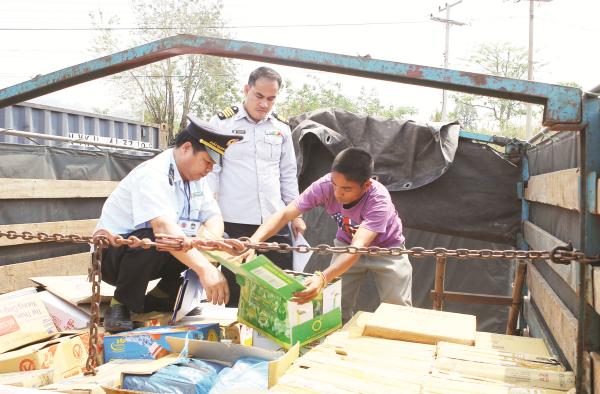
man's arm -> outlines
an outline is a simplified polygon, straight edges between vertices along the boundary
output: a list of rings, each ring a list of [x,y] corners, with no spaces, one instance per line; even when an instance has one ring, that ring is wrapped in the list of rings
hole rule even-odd
[[[358,254],[345,253],[337,256],[329,267],[322,272],[327,283],[340,276],[353,266],[361,256]],[[300,292],[295,293],[292,301],[302,304],[310,301],[317,296],[322,289],[324,285],[321,277],[316,275],[312,277],[309,277],[305,283],[306,289]],[[359,227],[353,237],[351,246],[360,247],[369,247],[376,237],[378,233]]]
[[[215,238],[215,239],[219,239],[223,237],[224,229],[224,223],[221,215],[214,215],[207,220],[207,221],[203,223],[205,230],[209,232],[211,236]]]
[[[206,292],[207,300],[215,304],[224,304],[228,302],[229,298],[229,289],[226,280],[219,270],[215,267],[196,249],[192,249],[186,252],[180,251],[174,251],[170,252],[175,258],[188,267],[194,270],[198,275],[202,285]],[[149,221],[155,234],[164,234],[178,236],[183,236],[185,235],[179,226],[167,217],[161,216]]]

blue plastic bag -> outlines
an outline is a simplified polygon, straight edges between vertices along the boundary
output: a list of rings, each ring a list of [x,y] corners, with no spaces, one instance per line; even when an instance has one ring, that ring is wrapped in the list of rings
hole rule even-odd
[[[216,381],[218,372],[224,368],[221,365],[196,359],[181,359],[175,364],[170,365],[159,370],[151,376],[127,375],[123,381],[123,389],[170,394],[208,394]]]
[[[234,391],[242,392],[245,389],[268,389],[268,361],[253,357],[242,357],[230,368],[224,368],[218,375],[210,394],[219,394],[230,393]]]

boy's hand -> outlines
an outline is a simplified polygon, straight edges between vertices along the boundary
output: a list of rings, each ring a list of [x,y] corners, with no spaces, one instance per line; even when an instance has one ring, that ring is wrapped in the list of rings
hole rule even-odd
[[[315,298],[321,291],[324,285],[322,278],[318,275],[307,277],[303,285],[307,288],[302,291],[294,293],[293,296],[292,301],[299,304],[303,304],[308,302]]]

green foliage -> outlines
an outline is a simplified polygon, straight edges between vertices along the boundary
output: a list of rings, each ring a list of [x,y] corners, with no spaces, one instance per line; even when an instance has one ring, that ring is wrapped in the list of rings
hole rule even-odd
[[[340,82],[335,83],[328,81],[323,81],[315,76],[308,76],[312,80],[306,83],[299,88],[295,88],[291,81],[286,81],[282,95],[282,99],[278,102],[277,111],[285,117],[289,117],[313,111],[322,108],[334,107],[343,109],[358,114],[376,116],[387,118],[401,118],[407,115],[411,115],[417,112],[415,108],[410,107],[392,106],[394,105],[387,106],[383,105],[374,89],[368,90],[363,87],[358,98],[354,98],[347,95],[342,92],[342,86]]]
[[[522,127],[516,126],[514,122],[526,114],[526,104],[516,101],[458,93],[454,95],[455,109],[451,115],[460,121],[465,129],[476,129],[483,127],[482,122],[486,118],[494,123],[501,134],[515,136],[522,132]],[[476,67],[476,72],[515,79],[527,79],[528,55],[525,49],[512,46],[507,43],[481,44],[468,59],[469,63]],[[480,113],[485,113],[485,118],[481,120]]]
[[[144,121],[152,123],[166,124],[170,139],[183,127],[187,124],[187,114],[192,113],[203,118],[208,117],[227,105],[240,99],[239,89],[236,77],[237,71],[233,62],[228,58],[194,55],[184,55],[149,64],[115,76],[113,80],[122,100],[136,106]],[[223,25],[221,10],[222,6],[219,0],[205,1],[181,0],[156,2],[149,0],[133,0],[132,5],[137,25],[141,29],[133,30],[125,40],[123,35],[117,36],[113,30],[102,30],[96,39],[94,51],[103,55],[178,34],[192,34],[219,37],[223,37],[218,27]],[[118,16],[107,18],[101,13],[90,14],[95,27],[119,26]]]

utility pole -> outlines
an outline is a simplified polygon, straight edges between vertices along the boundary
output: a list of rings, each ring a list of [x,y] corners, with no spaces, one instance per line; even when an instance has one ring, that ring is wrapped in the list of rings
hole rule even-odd
[[[459,0],[452,4],[445,3],[445,8],[439,7],[438,12],[446,11],[446,18],[438,18],[430,15],[431,20],[444,23],[446,24],[445,33],[445,40],[444,63],[444,68],[447,69],[449,61],[449,44],[450,26],[453,25],[462,26],[466,24],[464,23],[450,19],[450,9],[455,6],[461,3],[463,0]],[[442,106],[442,112],[441,117],[443,121],[447,120],[447,91],[443,89]]]
[[[541,1],[548,2],[552,0],[529,0],[529,36],[528,59],[528,80],[533,81],[533,37],[534,9],[534,1]],[[526,139],[532,138],[532,106],[529,102],[527,105],[526,120]]]

